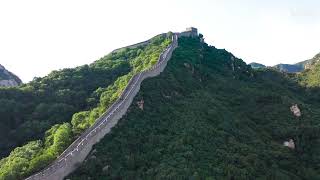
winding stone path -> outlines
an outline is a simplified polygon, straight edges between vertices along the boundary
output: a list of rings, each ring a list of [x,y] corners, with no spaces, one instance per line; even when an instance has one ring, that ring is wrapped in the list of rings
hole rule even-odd
[[[141,84],[144,79],[156,76],[160,74],[165,68],[169,59],[170,59],[173,51],[178,45],[178,33],[174,33],[172,37],[172,42],[160,55],[158,61],[154,66],[149,69],[139,73],[133,76],[126,87],[121,95],[107,110],[102,116],[97,119],[94,125],[89,128],[68,147],[62,154],[45,169],[25,179],[28,180],[61,180],[77,168],[79,164],[83,162],[91,150],[93,145],[99,142],[106,134],[110,132],[111,128],[115,126],[120,118],[124,115],[131,104],[134,98],[139,91]]]

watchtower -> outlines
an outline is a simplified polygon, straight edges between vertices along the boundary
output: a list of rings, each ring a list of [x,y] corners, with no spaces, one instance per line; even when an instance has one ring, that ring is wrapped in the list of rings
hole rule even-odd
[[[198,32],[197,28],[191,27],[187,28],[186,29],[186,30],[180,33],[180,36],[193,37],[197,37],[198,36]]]

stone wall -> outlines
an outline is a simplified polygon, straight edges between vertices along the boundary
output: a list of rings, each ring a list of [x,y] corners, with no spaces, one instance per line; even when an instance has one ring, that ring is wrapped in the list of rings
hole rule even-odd
[[[97,119],[95,124],[89,128],[66,149],[58,158],[45,169],[38,173],[33,175],[25,180],[60,180],[76,169],[85,159],[90,152],[93,145],[100,141],[106,134],[110,132],[111,128],[115,126],[119,120],[126,112],[128,108],[131,104],[135,95],[139,92],[140,86],[143,80],[147,78],[153,77],[159,75],[165,68],[169,59],[170,59],[173,51],[178,45],[177,39],[179,34],[174,34],[172,43],[170,44],[160,56],[157,63],[149,69],[133,76],[125,89],[118,100],[114,103],[108,109],[101,117]]]
[[[191,28],[187,28],[186,31],[184,31],[180,33],[179,32],[179,37],[198,37],[198,32],[196,28],[190,27]]]

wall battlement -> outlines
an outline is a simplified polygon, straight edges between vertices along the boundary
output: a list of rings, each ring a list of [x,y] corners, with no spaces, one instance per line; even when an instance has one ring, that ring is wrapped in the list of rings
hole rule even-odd
[[[181,36],[186,37],[198,37],[198,32],[197,28],[191,27],[187,28],[186,29],[186,30],[180,33],[179,32],[179,37],[183,37]]]
[[[27,178],[26,180],[61,180],[77,168],[78,165],[83,162],[91,150],[93,145],[100,141],[106,134],[110,132],[112,127],[114,127],[122,116],[124,115],[131,104],[134,98],[139,91],[142,81],[147,78],[154,77],[160,74],[165,68],[169,59],[170,59],[173,51],[178,45],[178,33],[174,33],[172,37],[172,42],[160,55],[157,62],[154,66],[149,69],[139,73],[133,76],[117,101],[114,102],[102,116],[97,119],[94,125],[89,128],[66,149],[60,156],[45,169]]]

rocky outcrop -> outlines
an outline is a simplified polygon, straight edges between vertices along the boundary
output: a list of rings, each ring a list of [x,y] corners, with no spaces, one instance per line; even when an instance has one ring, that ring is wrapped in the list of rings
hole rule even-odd
[[[0,64],[0,87],[12,87],[20,85],[22,82],[18,77],[9,71],[4,68],[5,67]]]
[[[301,112],[297,104],[293,105],[290,107],[290,109],[294,116],[299,117],[301,116]]]
[[[295,144],[293,139],[288,140],[290,141],[286,141],[282,144],[285,146],[291,149],[295,149]]]
[[[299,116],[300,118],[302,114],[300,109],[297,104],[295,104],[291,106],[290,109],[290,110],[294,116],[299,118]],[[284,140],[283,145],[291,149],[295,149],[295,143],[293,139],[289,139],[289,141],[285,141]]]
[[[142,100],[137,102],[138,107],[142,110],[144,109],[144,100],[142,98]]]

